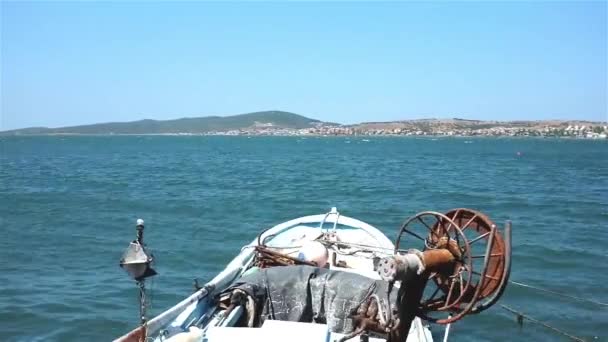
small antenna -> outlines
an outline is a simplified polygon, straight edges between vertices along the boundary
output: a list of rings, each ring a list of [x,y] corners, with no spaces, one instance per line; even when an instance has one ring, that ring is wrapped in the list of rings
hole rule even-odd
[[[143,240],[144,224],[144,220],[140,219],[137,219],[136,224],[136,239],[129,244],[120,261],[120,267],[126,270],[130,277],[134,279],[139,289],[140,307],[140,321],[144,331],[143,341],[145,341],[147,333],[145,327],[147,321],[146,318],[146,300],[145,279],[153,276],[158,273],[150,267],[154,259],[151,253],[146,250]]]

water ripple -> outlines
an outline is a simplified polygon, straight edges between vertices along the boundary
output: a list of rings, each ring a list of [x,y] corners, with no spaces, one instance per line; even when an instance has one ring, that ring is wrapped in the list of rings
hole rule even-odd
[[[513,279],[606,302],[605,286],[608,276],[603,267],[607,259],[608,223],[608,146],[607,142],[509,139],[473,139],[470,144],[461,139],[436,139],[339,138],[147,137],[26,137],[0,138],[0,222],[4,238],[0,240],[0,330],[4,341],[33,341],[106,340],[121,334],[137,324],[136,289],[117,265],[123,248],[134,235],[134,218],[142,217],[147,221],[146,239],[157,257],[159,275],[151,283],[154,314],[162,311],[192,292],[192,279],[209,280],[263,228],[302,215],[323,212],[336,205],[345,215],[357,217],[382,229],[392,238],[405,218],[426,208],[442,211],[461,206],[472,207],[488,213],[499,224],[510,218],[514,223]],[[608,339],[604,325],[608,320],[606,311],[584,304],[557,301],[555,297],[512,286],[507,289],[503,302],[570,332],[588,338]],[[556,335],[530,324],[520,330],[511,315],[495,307],[481,315],[470,317],[453,326],[452,341],[515,340],[556,340]],[[433,327],[435,338],[441,338],[443,327]]]

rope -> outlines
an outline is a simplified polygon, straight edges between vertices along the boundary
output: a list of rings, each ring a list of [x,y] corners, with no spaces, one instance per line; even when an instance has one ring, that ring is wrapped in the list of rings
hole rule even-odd
[[[575,336],[563,331],[551,326],[544,322],[535,319],[525,314],[505,305],[500,304],[501,307],[517,316],[518,323],[521,325],[523,324],[523,320],[524,318],[528,320],[533,323],[541,325],[561,335],[569,338],[574,341],[581,342],[586,342],[582,338]]]
[[[586,302],[601,306],[608,306],[608,303],[604,303],[597,301],[583,298],[570,295],[557,292],[522,283],[514,281],[508,281],[512,284],[527,288],[533,289],[539,291],[549,293],[554,295],[563,297],[582,302]]]

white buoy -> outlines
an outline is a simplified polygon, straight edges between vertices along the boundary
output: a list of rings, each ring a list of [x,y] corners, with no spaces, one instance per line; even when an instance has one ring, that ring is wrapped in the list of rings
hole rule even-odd
[[[329,254],[327,248],[321,243],[317,241],[311,241],[302,245],[299,251],[298,255],[298,259],[305,261],[311,262],[315,263],[318,267],[324,267],[327,263],[329,258]]]
[[[173,336],[166,340],[164,341],[167,342],[198,342],[202,341],[203,337],[203,330],[195,326],[191,326],[188,332],[185,332],[179,333]]]
[[[144,224],[144,220],[142,219],[137,219],[136,223],[138,227],[139,226],[143,226]]]

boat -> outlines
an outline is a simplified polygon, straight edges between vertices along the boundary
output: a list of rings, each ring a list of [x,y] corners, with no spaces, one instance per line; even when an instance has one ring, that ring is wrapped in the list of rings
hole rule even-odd
[[[508,282],[511,256],[511,224],[508,220],[501,229],[484,214],[473,209],[459,208],[446,212],[424,211],[409,218],[400,226],[394,243],[379,229],[363,221],[342,215],[335,207],[327,213],[301,217],[278,224],[261,232],[234,257],[224,270],[203,286],[196,284],[194,293],[155,317],[147,320],[145,279],[156,274],[152,267],[154,259],[143,241],[144,221],[137,221],[137,238],[131,242],[120,264],[137,282],[141,294],[140,325],[114,342],[154,341],[158,342],[277,341],[403,341],[412,342],[433,340],[429,324],[446,325],[444,340],[448,337],[450,325],[466,316],[483,312],[499,300]]]

